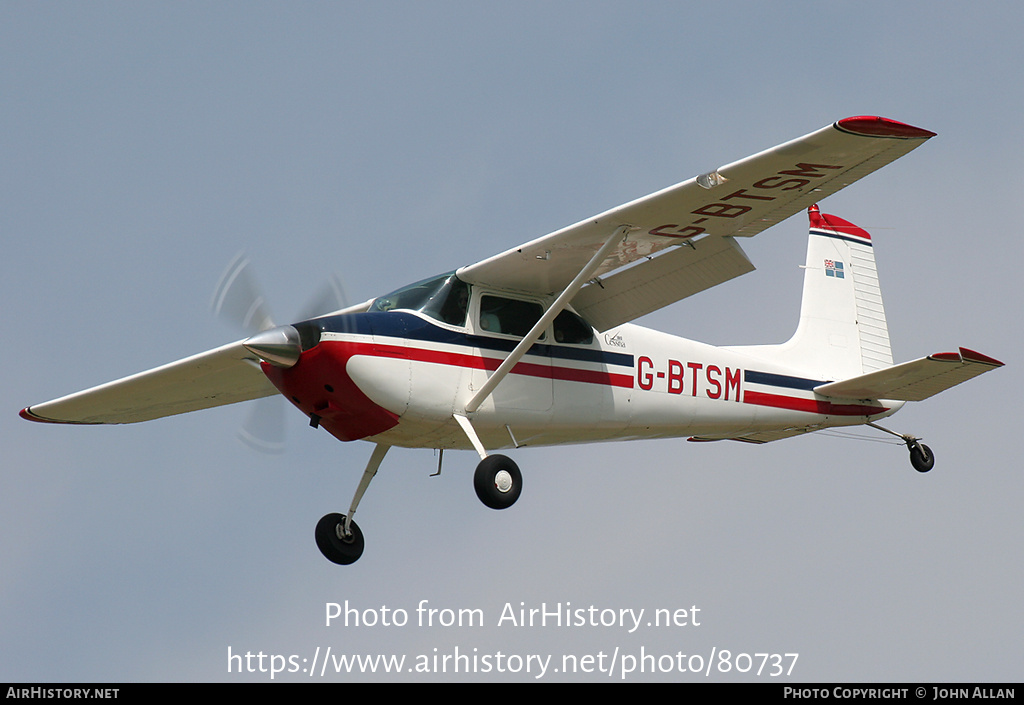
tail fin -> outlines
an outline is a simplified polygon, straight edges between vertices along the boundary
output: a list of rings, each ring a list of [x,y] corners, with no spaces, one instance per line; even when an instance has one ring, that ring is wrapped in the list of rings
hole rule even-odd
[[[838,217],[820,213],[818,205],[808,208],[810,226],[800,320],[796,332],[788,342],[775,346],[758,346],[744,349],[752,354],[792,366],[817,379],[842,380],[889,367],[893,363],[887,326],[878,279],[871,236],[863,229]]]

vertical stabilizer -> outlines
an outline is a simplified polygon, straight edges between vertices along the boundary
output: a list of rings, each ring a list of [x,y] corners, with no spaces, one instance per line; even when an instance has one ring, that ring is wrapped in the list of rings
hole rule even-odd
[[[745,349],[750,353],[794,366],[817,379],[840,380],[889,367],[893,363],[871,237],[866,231],[851,223],[835,216],[822,214],[815,204],[808,209],[810,225],[800,320],[796,332],[788,342],[777,346],[758,346]]]

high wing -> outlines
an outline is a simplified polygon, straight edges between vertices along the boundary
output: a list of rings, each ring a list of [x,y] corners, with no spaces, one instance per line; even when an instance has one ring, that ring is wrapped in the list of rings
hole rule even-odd
[[[544,316],[553,315],[569,302],[602,331],[754,269],[734,238],[752,236],[914,149],[935,133],[879,117],[849,117],[808,135],[608,211],[461,270],[458,276],[466,282],[540,294],[563,293]],[[21,410],[22,417],[33,421],[82,424],[131,423],[267,396],[277,391],[258,367],[258,357],[240,341],[141,373]],[[489,377],[490,389],[483,390],[470,402],[474,409],[525,352],[546,324],[544,317],[502,364],[506,369]],[[366,303],[343,311],[365,310]]]
[[[273,395],[277,391],[260,369],[257,358],[239,341],[147,371],[47,402],[22,409],[21,416],[28,420],[53,423],[88,424],[114,424],[138,422]]]
[[[753,236],[913,150],[936,133],[880,117],[859,116],[844,119],[804,136],[597,215],[458,271],[458,277],[470,283],[545,295],[563,291],[619,226],[627,226],[630,232],[598,265],[593,282],[578,292],[570,304],[600,330],[606,330],[754,269],[734,238]],[[642,259],[647,261],[616,271]]]

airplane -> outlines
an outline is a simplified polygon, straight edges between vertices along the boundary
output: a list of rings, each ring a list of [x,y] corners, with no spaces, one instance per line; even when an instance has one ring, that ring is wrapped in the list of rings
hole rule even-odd
[[[128,424],[282,393],[311,423],[342,441],[365,440],[375,444],[346,514],[332,513],[321,518],[314,533],[318,549],[333,563],[347,566],[362,556],[365,538],[352,516],[391,446],[437,449],[439,473],[445,449],[475,450],[480,459],[474,474],[474,490],[485,505],[498,510],[512,506],[522,493],[522,474],[514,460],[494,450],[573,443],[685,437],[694,442],[728,440],[763,443],[830,428],[863,425],[901,438],[917,471],[928,472],[935,462],[931,449],[914,437],[878,425],[909,401],[919,401],[1004,364],[965,347],[894,365],[870,234],[847,220],[820,212],[817,202],[923,144],[936,133],[886,118],[857,115],[604,212],[484,260],[324,315],[277,327],[267,319],[255,335],[178,361],[20,411],[25,420],[64,424]],[[810,224],[800,316],[795,334],[783,344],[715,347],[635,325],[632,320],[755,269],[739,243],[806,209]]]

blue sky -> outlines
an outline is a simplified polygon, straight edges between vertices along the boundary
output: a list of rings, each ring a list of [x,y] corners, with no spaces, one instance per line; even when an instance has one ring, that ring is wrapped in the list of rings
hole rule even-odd
[[[1007,2],[941,8],[926,3],[613,3],[609,2],[133,3],[47,4],[8,1],[0,9],[0,284],[4,299],[3,474],[0,513],[0,681],[268,680],[267,673],[228,673],[228,650],[311,657],[317,647],[367,654],[552,654],[621,653],[799,652],[795,681],[1019,680],[1022,480],[1013,441],[1019,425],[1014,399],[1021,387],[1018,204],[1021,187],[1020,9]],[[392,450],[359,509],[367,553],[349,569],[329,565],[316,550],[312,530],[322,514],[346,509],[372,446],[338,443],[291,414],[285,455],[255,454],[233,437],[247,410],[231,407],[132,426],[81,428],[29,424],[16,417],[19,408],[217,346],[240,336],[209,314],[209,298],[224,267],[240,248],[248,252],[280,319],[288,319],[333,272],[356,301],[489,256],[590,215],[846,117],[880,114],[938,132],[929,144],[821,204],[873,233],[895,357],[902,361],[964,345],[1003,360],[1007,367],[898,414],[889,425],[924,437],[939,459],[930,475],[915,474],[900,446],[813,435],[761,446],[664,441],[521,450],[525,489],[516,507],[498,514],[481,506],[472,491],[473,453],[450,453],[439,478],[431,452]],[[807,222],[797,216],[744,244],[758,271],[645,318],[646,325],[714,344],[781,342],[796,325]],[[701,626],[655,629],[498,627],[503,605],[569,604],[615,609],[701,608]],[[478,608],[488,618],[484,627],[327,627],[324,604],[347,601],[361,609]],[[455,680],[465,675],[362,675],[366,680]],[[526,672],[480,674],[478,680],[532,680]],[[631,674],[629,680],[696,678],[677,674]]]

